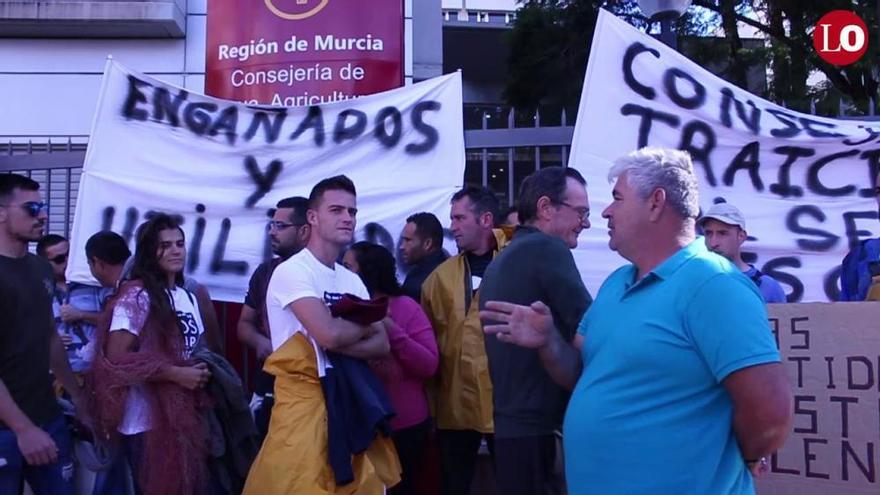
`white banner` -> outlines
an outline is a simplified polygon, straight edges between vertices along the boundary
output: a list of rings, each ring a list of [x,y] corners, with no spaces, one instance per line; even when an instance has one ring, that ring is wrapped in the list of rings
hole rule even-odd
[[[794,112],[754,96],[717,77],[680,54],[603,10],[596,27],[579,109],[570,163],[587,177],[594,227],[583,233],[575,256],[588,287],[594,294],[606,276],[625,261],[607,249],[607,226],[599,215],[612,199],[607,174],[614,159],[645,145],[686,149],[692,154],[700,181],[700,205],[704,211],[719,197],[743,210],[750,239],[742,246],[749,262],[778,280],[793,299],[811,302],[837,299],[839,264],[856,239],[880,234],[874,197],[874,177],[880,163],[880,123],[826,118]]]
[[[154,210],[182,216],[188,251],[186,273],[207,286],[216,300],[242,301],[249,277],[259,263],[270,256],[266,226],[269,211],[281,198],[298,195],[307,197],[313,185],[323,178],[345,173],[357,186],[359,207],[357,240],[369,239],[393,249],[408,215],[422,211],[434,212],[444,223],[448,219],[450,196],[461,187],[465,163],[462,121],[461,74],[457,73],[380,94],[318,106],[289,108],[250,106],[195,94],[130,70],[111,60],[107,65],[81,181],[72,234],[68,280],[92,281],[84,252],[85,241],[94,233],[108,228],[123,235],[134,248],[133,231]]]

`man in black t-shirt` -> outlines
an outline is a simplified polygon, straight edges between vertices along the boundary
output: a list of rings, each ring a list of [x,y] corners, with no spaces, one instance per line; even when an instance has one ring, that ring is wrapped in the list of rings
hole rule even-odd
[[[583,177],[572,168],[550,167],[534,173],[523,181],[518,201],[519,225],[510,243],[495,259],[484,275],[480,302],[481,310],[488,301],[501,301],[523,305],[541,302],[549,309],[557,329],[567,343],[572,341],[581,318],[592,300],[581,279],[570,250],[576,247],[579,233],[589,226],[589,205]],[[556,435],[561,428],[569,393],[555,382],[544,368],[538,351],[502,342],[493,335],[486,335],[485,342],[493,388],[496,453],[495,462],[498,492],[507,495],[539,495],[564,493],[565,484],[557,452],[561,452]]]
[[[62,343],[55,329],[52,308],[54,278],[52,269],[46,261],[28,252],[28,243],[40,239],[47,217],[46,206],[40,198],[39,184],[29,178],[13,174],[0,174],[0,456],[5,464],[0,469],[0,493],[18,493],[23,477],[36,495],[65,495],[74,493],[70,436],[54,396],[49,368],[69,392],[79,413],[85,412],[82,392],[70,368]]]
[[[252,275],[237,327],[238,340],[251,348],[256,354],[257,359],[254,386],[254,396],[251,403],[261,441],[266,437],[271,410],[274,403],[273,393],[274,377],[262,371],[263,362],[272,352],[272,348],[265,305],[266,293],[270,279],[276,267],[282,262],[300,251],[308,242],[310,234],[310,227],[306,220],[306,212],[308,208],[308,199],[303,197],[289,197],[278,202],[272,219],[267,226],[273,252],[277,257],[263,263],[258,266]]]

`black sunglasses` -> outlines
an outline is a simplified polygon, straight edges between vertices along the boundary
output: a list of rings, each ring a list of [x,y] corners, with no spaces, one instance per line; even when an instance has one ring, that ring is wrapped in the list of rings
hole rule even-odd
[[[60,254],[55,256],[51,258],[49,258],[49,261],[57,265],[59,265],[67,261],[69,254],[70,253],[63,253],[65,254]]]
[[[8,207],[13,206],[19,206],[27,212],[30,216],[35,218],[38,217],[41,212],[48,209],[48,205],[43,202],[39,202],[29,201],[16,205],[10,204],[0,205]]]

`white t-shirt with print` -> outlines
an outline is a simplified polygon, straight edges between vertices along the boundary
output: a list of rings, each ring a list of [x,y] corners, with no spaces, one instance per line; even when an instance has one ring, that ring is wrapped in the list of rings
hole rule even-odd
[[[266,308],[273,350],[277,350],[291,337],[298,333],[302,333],[307,336],[315,348],[318,359],[318,370],[322,377],[326,365],[323,352],[296,317],[288,305],[298,300],[310,297],[317,298],[329,306],[347,293],[366,299],[370,296],[360,277],[337,262],[332,269],[321,262],[306,248],[282,263],[275,269],[268,285],[266,300]]]
[[[204,327],[195,295],[178,286],[168,292],[169,298],[177,315],[179,329],[183,332],[185,347],[185,357],[189,357],[200,336],[204,333]],[[146,292],[136,288],[129,294],[122,295],[119,299],[129,298],[129,302],[125,304],[118,304],[114,307],[109,331],[127,331],[137,336],[142,330],[146,315],[132,313],[143,308],[149,308],[149,297]],[[146,399],[146,389],[141,384],[130,387],[123,419],[118,429],[120,433],[127,435],[134,435],[150,430],[151,426],[148,403]],[[136,297],[136,303],[130,302]]]

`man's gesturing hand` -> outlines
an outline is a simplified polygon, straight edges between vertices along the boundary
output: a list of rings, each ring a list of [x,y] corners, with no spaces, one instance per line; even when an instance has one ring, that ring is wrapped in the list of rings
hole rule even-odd
[[[548,342],[550,333],[553,328],[553,322],[550,310],[545,304],[539,301],[533,303],[529,306],[497,301],[489,301],[480,313],[481,319],[487,323],[483,328],[484,332],[489,335],[494,334],[500,341],[517,345],[523,347],[536,349],[544,346]]]

